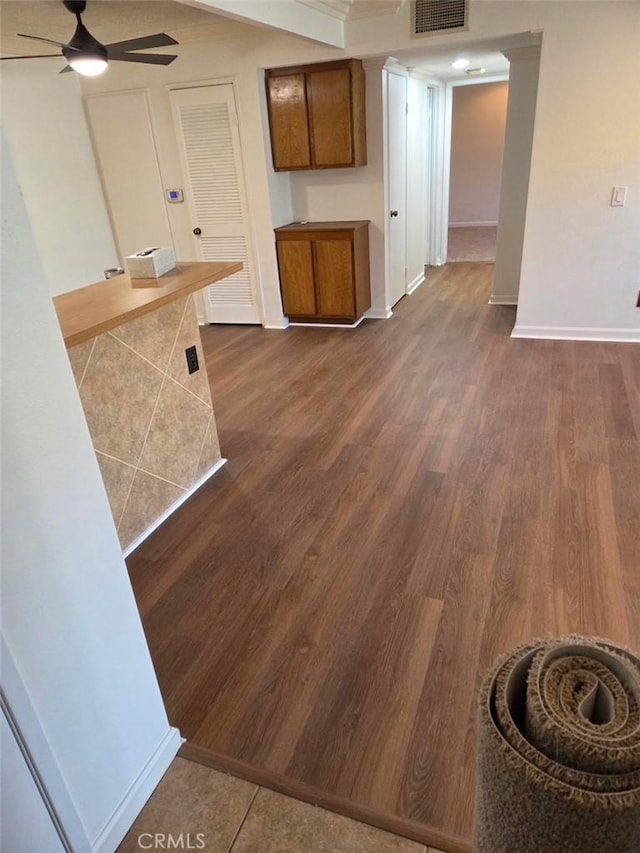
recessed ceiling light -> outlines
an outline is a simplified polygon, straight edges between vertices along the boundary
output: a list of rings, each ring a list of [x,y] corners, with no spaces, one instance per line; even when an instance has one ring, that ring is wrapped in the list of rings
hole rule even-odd
[[[452,67],[457,70],[461,70],[467,68],[470,64],[470,60],[464,58],[460,58],[451,63]]]
[[[470,76],[477,76],[486,73],[486,69],[483,67],[478,67],[476,68],[470,68],[466,70],[466,74]]]

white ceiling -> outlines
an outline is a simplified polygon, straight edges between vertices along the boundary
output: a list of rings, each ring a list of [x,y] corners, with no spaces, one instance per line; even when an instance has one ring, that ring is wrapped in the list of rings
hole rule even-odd
[[[441,79],[448,80],[465,79],[469,76],[463,71],[457,70],[451,67],[451,63],[458,58],[467,58],[470,62],[469,68],[486,68],[485,76],[509,73],[509,63],[494,41],[489,42],[485,41],[467,42],[453,48],[451,44],[434,47],[430,44],[430,38],[415,39],[414,45],[405,51],[393,53],[395,57],[404,65],[410,67],[416,67],[429,72]],[[499,46],[505,48],[512,45],[505,43]]]
[[[210,11],[170,0],[89,0],[83,19],[88,29],[103,43],[107,43],[162,31],[174,36],[181,43],[199,38],[214,37],[217,29],[222,35],[230,20]],[[0,51],[4,55],[56,53],[58,48],[15,36],[19,32],[47,37],[62,42],[68,41],[75,29],[75,20],[59,0],[0,0]],[[465,79],[467,75],[451,67],[451,62],[462,54],[471,60],[471,67],[486,67],[486,76],[508,72],[509,63],[493,44],[470,43],[459,49],[448,47],[432,48],[428,39],[417,39],[411,49],[397,54],[396,58],[404,65],[418,67],[442,79]],[[375,8],[379,13],[395,14],[406,0],[297,0],[301,3],[328,12],[331,7],[335,14],[345,18],[359,17]]]
[[[172,0],[89,0],[83,20],[88,29],[99,41],[106,43],[163,31],[183,41],[208,35],[201,28],[226,23],[229,19],[208,10]],[[75,19],[64,7],[61,0],[0,0],[0,51],[4,55],[48,53],[47,45],[15,37],[17,32],[39,35],[66,43],[74,33]],[[295,0],[301,4],[342,20],[397,13],[407,0]]]
[[[526,31],[494,39],[476,40],[463,42],[459,40],[456,46],[454,39],[450,44],[437,47],[432,44],[429,37],[421,39],[416,38],[412,47],[394,54],[397,60],[407,67],[416,67],[429,72],[444,80],[457,80],[470,79],[466,73],[452,68],[451,63],[458,58],[467,58],[471,61],[469,68],[482,67],[486,69],[485,77],[508,74],[510,64],[501,51],[541,44],[541,32]],[[477,81],[483,77],[474,77]]]
[[[224,18],[211,12],[168,0],[89,0],[86,11],[82,17],[87,28],[100,42],[107,43],[165,31],[182,42],[202,33],[202,26],[226,22]],[[3,55],[55,53],[56,48],[47,44],[16,37],[18,32],[41,36],[66,43],[74,33],[76,19],[66,9],[60,0],[0,0],[0,49]]]

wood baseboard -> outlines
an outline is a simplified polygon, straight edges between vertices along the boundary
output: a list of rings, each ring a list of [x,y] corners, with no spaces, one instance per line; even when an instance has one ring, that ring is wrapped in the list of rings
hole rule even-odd
[[[274,791],[320,807],[403,837],[448,853],[472,853],[472,844],[465,839],[450,835],[421,823],[381,812],[369,807],[323,791],[302,781],[263,769],[190,743],[185,743],[180,749],[178,755],[185,759],[237,777]]]

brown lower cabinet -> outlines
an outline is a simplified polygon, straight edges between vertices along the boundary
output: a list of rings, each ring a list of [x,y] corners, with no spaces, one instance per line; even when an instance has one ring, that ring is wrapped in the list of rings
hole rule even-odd
[[[297,322],[317,322],[352,323],[360,319],[371,304],[370,294],[368,220],[323,222],[293,223],[275,230],[281,289],[285,315]]]

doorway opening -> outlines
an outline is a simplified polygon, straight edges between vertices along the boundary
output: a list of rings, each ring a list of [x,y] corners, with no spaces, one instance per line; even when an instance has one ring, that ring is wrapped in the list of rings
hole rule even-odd
[[[534,126],[541,37],[532,33],[520,33],[497,40],[472,43],[452,43],[428,50],[423,46],[398,53],[394,62],[406,70],[419,71],[433,88],[429,126],[431,137],[431,153],[428,158],[429,191],[426,195],[426,226],[425,275],[428,279],[428,267],[444,265],[449,260],[450,204],[452,224],[464,227],[496,228],[494,283],[489,299],[490,304],[517,306]],[[503,92],[509,93],[503,131],[500,182],[494,185],[492,196],[499,199],[498,208],[490,218],[487,212],[454,216],[451,188],[453,104],[455,90],[503,82]],[[385,150],[385,203],[388,199],[388,183],[392,168],[387,160],[393,152]],[[469,260],[492,260],[494,255],[492,239],[490,249],[475,257],[467,256]],[[416,186],[415,176],[406,168],[407,188]],[[493,238],[493,234],[486,232],[474,236]],[[463,71],[459,61],[466,62],[470,67]],[[494,155],[493,175],[496,170]]]
[[[498,219],[509,81],[502,80],[471,85],[451,85],[451,125],[447,252],[447,262],[495,262]]]
[[[508,72],[494,75],[445,82],[444,93],[442,181],[443,189],[439,254],[442,263],[460,261],[495,261],[509,82]]]

